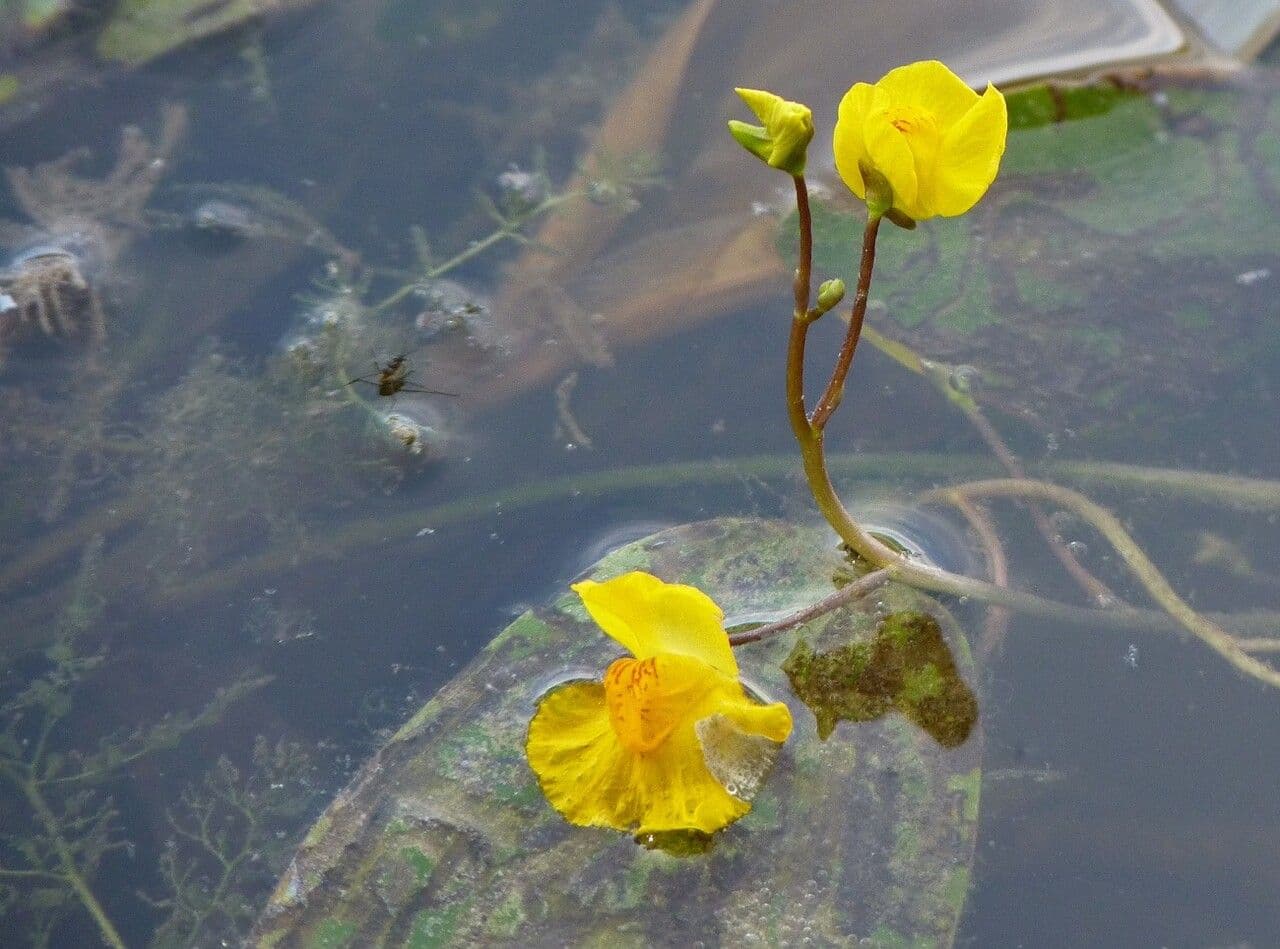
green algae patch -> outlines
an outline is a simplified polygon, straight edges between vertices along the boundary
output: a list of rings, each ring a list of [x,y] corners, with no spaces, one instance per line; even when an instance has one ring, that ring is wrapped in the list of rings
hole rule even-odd
[[[304,845],[313,845],[322,839],[329,831],[330,825],[326,814],[321,816],[313,826],[309,830],[307,837],[304,841]]]
[[[981,796],[982,774],[981,769],[976,769],[964,775],[954,775],[949,784],[949,788],[963,795],[963,811],[965,820],[977,821]]]
[[[855,944],[882,928],[930,945],[949,945],[960,915],[948,891],[954,869],[971,865],[978,815],[958,803],[956,783],[981,770],[981,732],[974,722],[966,741],[948,749],[896,707],[875,719],[843,723],[825,738],[780,667],[801,638],[820,656],[854,643],[864,670],[875,665],[877,640],[918,648],[924,620],[883,620],[855,611],[834,613],[797,631],[737,651],[743,676],[762,700],[787,702],[796,726],[745,818],[715,836],[663,835],[636,840],[626,833],[568,825],[546,802],[523,754],[527,727],[541,694],[568,676],[599,675],[619,650],[583,615],[576,596],[562,596],[518,618],[371,759],[323,817],[325,833],[309,835],[259,921],[251,944],[313,945],[322,936],[341,937],[349,924],[368,945],[411,946],[506,944],[558,945],[747,944],[795,944],[807,936],[822,944]],[[674,528],[610,554],[591,573],[598,580],[636,568],[705,589],[733,619],[782,616],[827,595],[842,560],[822,531],[766,521],[726,519]],[[880,598],[897,612],[928,618],[948,655],[968,656],[963,634],[940,605],[909,589],[889,586]],[[946,676],[973,677],[972,664],[928,654],[934,672],[917,677],[902,703],[911,709],[938,700]]]
[[[489,929],[494,937],[500,939],[513,939],[519,934],[526,920],[522,897],[517,893],[511,893],[494,911],[491,920]]]
[[[412,868],[420,885],[425,886],[429,881],[437,865],[434,860],[417,848],[413,847],[407,847],[402,850],[402,855]]]
[[[1126,101],[1142,97],[1138,91],[1108,82],[1100,84],[1066,87],[1041,84],[1006,94],[1008,125],[1011,132],[1104,115]]]
[[[793,690],[813,712],[820,740],[827,739],[841,720],[856,723],[874,720],[896,709],[946,748],[963,744],[977,720],[977,699],[962,677],[935,618],[921,613],[894,613],[884,619],[870,640],[853,641],[820,654],[801,638],[783,664]]]
[[[956,868],[949,877],[944,887],[944,899],[954,907],[957,913],[962,911],[967,900],[971,882],[971,871],[967,868]]]
[[[406,945],[410,949],[439,949],[453,944],[458,930],[459,921],[464,911],[464,906],[453,906],[440,910],[424,910],[415,917],[412,931]]]
[[[357,931],[357,926],[353,923],[347,922],[337,919],[326,919],[317,929],[313,937],[308,943],[309,949],[345,949],[349,946]]]
[[[513,652],[523,656],[536,654],[555,638],[555,631],[532,612],[521,616],[500,635],[510,640],[509,647]]]

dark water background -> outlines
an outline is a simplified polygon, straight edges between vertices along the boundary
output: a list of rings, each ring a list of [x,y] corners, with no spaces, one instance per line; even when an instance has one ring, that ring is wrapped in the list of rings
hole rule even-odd
[[[304,815],[278,833],[294,840],[369,753],[519,611],[554,594],[607,548],[663,525],[719,514],[812,517],[804,489],[792,477],[765,479],[734,467],[735,459],[793,451],[780,396],[787,295],[777,296],[662,341],[618,352],[614,369],[583,369],[571,404],[594,447],[570,449],[555,433],[554,393],[544,384],[483,410],[465,411],[474,389],[451,405],[459,431],[445,458],[308,523],[308,537],[323,549],[327,531],[363,518],[435,531],[282,566],[174,607],[160,594],[172,579],[163,561],[121,595],[103,589],[104,614],[90,637],[107,658],[79,692],[62,741],[80,746],[178,709],[195,710],[216,689],[251,669],[276,677],[212,726],[141,762],[109,786],[131,849],[106,856],[94,886],[129,945],[144,945],[164,916],[136,897],[164,889],[156,863],[171,834],[165,812],[222,754],[246,768],[255,735],[300,743],[312,756]],[[960,934],[961,945],[1273,945],[1280,941],[1280,842],[1274,786],[1280,767],[1280,697],[1238,676],[1204,648],[1169,635],[1112,634],[1018,618],[980,685],[988,767],[973,889]],[[364,260],[405,264],[411,225],[452,249],[486,233],[476,200],[512,162],[527,167],[541,148],[554,182],[566,177],[603,102],[564,107],[568,121],[521,130],[537,98],[518,94],[552,71],[598,86],[601,100],[622,85],[626,61],[580,57],[604,3],[479,4],[499,14],[488,27],[462,4],[400,4],[384,9],[375,56],[351,30],[360,15],[323,6],[264,31],[213,42],[57,103],[0,141],[0,165],[25,167],[87,144],[105,172],[124,124],[153,128],[161,101],[185,102],[192,127],[153,203],[182,205],[168,185],[231,181],[266,186],[297,199]],[[177,311],[167,354],[127,388],[112,418],[144,427],[208,342],[252,375],[274,357],[305,306],[296,299],[324,269],[323,256],[289,249],[284,267],[254,267],[248,293],[221,304],[216,283],[196,308],[217,314],[208,333],[185,333]],[[1195,534],[1208,527],[1258,553],[1257,566],[1274,573],[1275,518],[1223,514],[1218,508],[1129,493],[1113,503],[1174,584],[1204,608],[1266,608],[1277,587],[1236,582],[1188,562]],[[984,447],[935,397],[876,353],[863,352],[829,442],[833,451],[911,451],[973,456]],[[1244,397],[1229,392],[1188,419],[1176,458],[1144,447],[1172,439],[1137,429],[1122,460],[1278,477],[1272,394],[1255,384]],[[650,486],[521,506],[513,501],[436,528],[429,513],[440,504],[580,473],[683,460],[718,463],[715,482]],[[114,276],[131,301],[207,262],[227,267],[226,249],[179,230],[158,229],[138,239]],[[80,398],[76,350],[37,340],[14,349],[0,382],[9,393],[32,386],[73,418]],[[53,523],[16,515],[2,535],[6,563],[125,490],[122,482],[83,478]],[[1064,599],[1074,595],[1022,518],[1003,519],[1016,583]],[[73,553],[0,599],[15,640],[40,637],[33,604],[72,569]],[[622,4],[616,46],[637,58],[681,4]],[[47,467],[50,459],[11,440],[0,447],[6,490],[31,490],[18,473]],[[302,612],[313,635],[277,642],[253,622],[280,607]],[[480,293],[493,290],[511,253],[503,249],[451,274]],[[1127,594],[1137,595],[1098,539],[1068,523],[1087,543],[1084,562]],[[24,945],[31,919],[22,889],[0,922],[0,944]],[[6,694],[46,668],[37,651],[7,656]],[[92,945],[94,931],[75,913],[53,931],[53,945]],[[253,45],[264,55],[270,90],[258,87],[240,51]],[[0,801],[5,833],[22,835],[20,801]],[[1015,447],[1033,461],[1051,453],[1046,441],[1027,437]],[[439,34],[440,18],[474,26],[474,35]],[[1063,434],[1056,456],[1090,456]],[[1259,320],[1276,318],[1266,290],[1258,294]],[[473,379],[477,391],[510,367],[497,366]],[[830,326],[815,334],[815,353],[837,339]],[[430,348],[419,359],[422,382],[431,385]],[[257,548],[249,524],[241,557]]]

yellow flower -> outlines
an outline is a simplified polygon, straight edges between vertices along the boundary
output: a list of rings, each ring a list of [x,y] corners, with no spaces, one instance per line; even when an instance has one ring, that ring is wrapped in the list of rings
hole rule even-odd
[[[893,210],[914,220],[962,214],[972,208],[995,178],[1007,137],[1007,112],[1003,95],[990,84],[980,97],[940,61],[924,61],[893,69],[874,85],[859,82],[848,91],[840,103],[834,138],[835,165],[845,183],[860,198],[866,199],[873,212]]]
[[[544,695],[531,722],[526,745],[527,757],[550,803],[571,823],[647,833],[674,830],[716,831],[749,812],[750,804],[725,787],[726,753],[754,748],[751,767],[760,768],[759,743],[772,748],[789,736],[793,722],[785,704],[759,705],[747,697],[738,679],[738,668],[723,627],[723,612],[705,593],[691,586],[668,584],[646,573],[632,572],[602,583],[587,580],[574,586],[592,618],[633,655],[613,661],[601,682],[573,681]],[[750,794],[735,785],[731,790]]]
[[[757,126],[731,119],[728,124],[731,133],[741,145],[771,166],[796,176],[804,174],[807,148],[814,135],[814,129],[811,110],[803,104],[786,100],[768,91],[741,88],[736,88],[738,94],[764,125]]]

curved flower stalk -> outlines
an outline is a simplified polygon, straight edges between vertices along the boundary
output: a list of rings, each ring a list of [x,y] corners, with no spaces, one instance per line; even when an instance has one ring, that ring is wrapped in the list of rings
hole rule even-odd
[[[591,580],[574,585],[591,617],[632,655],[612,662],[601,681],[570,682],[544,695],[530,724],[526,748],[528,760],[551,804],[571,823],[647,834],[691,830],[711,834],[748,813],[753,785],[761,779],[760,761],[772,761],[773,754],[753,754],[744,775],[726,758],[744,737],[748,746],[773,752],[791,733],[792,719],[785,703],[757,704],[744,693],[720,608],[703,592],[691,586],[666,583],[647,573],[632,572],[600,584]]]

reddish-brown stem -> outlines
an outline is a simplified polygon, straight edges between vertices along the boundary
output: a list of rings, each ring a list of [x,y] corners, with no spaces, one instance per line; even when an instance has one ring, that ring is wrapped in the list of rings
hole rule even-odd
[[[794,431],[810,430],[810,423],[806,411],[803,381],[806,339],[809,321],[808,312],[811,289],[812,249],[812,222],[806,181],[801,174],[793,177],[796,193],[799,233],[799,254],[794,281],[794,311],[791,325],[786,374],[786,397],[789,418]]]
[[[869,296],[869,290],[874,266],[877,238],[881,215],[869,214],[864,234],[859,277],[846,335],[830,380],[813,413],[811,424],[815,430],[821,432],[839,404],[861,333]]]
[[[731,634],[728,640],[733,647],[762,640],[802,625],[865,596],[877,589],[890,579],[890,571],[882,569],[868,573],[808,607],[783,619],[742,632]]]
[[[796,317],[801,318],[807,314],[811,289],[812,251],[812,222],[807,185],[803,176],[792,176],[795,187],[799,228],[800,232],[798,261],[793,283]]]

